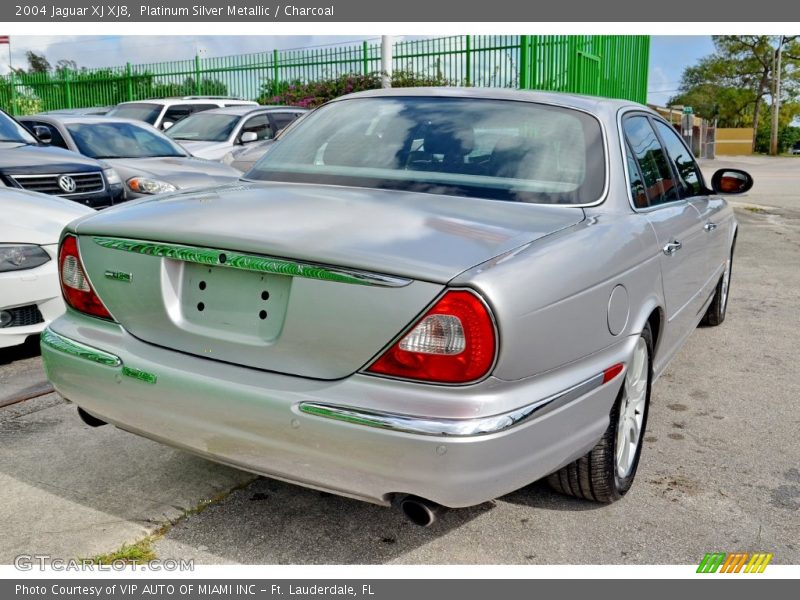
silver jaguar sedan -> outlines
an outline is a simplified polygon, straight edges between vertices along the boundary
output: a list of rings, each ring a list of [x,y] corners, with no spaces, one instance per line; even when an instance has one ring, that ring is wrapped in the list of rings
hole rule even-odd
[[[71,223],[62,237],[59,258],[62,290],[69,310],[41,336],[48,377],[90,425],[106,423],[258,474],[402,509],[416,524],[430,524],[438,507],[467,507],[495,498],[546,476],[558,491],[603,503],[619,499],[630,489],[639,463],[652,385],[698,324],[719,325],[725,317],[737,223],[722,194],[745,193],[753,184],[748,173],[726,168],[707,182],[679,134],[653,111],[634,103],[558,94],[466,88],[385,90],[353,94],[329,103],[304,118],[236,185],[138,200]]]

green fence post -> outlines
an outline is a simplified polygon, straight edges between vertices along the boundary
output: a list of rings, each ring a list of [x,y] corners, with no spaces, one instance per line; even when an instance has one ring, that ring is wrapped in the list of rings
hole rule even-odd
[[[530,83],[529,77],[530,73],[529,58],[530,40],[528,35],[520,35],[519,52],[520,52],[519,65],[519,71],[518,84],[520,89],[529,89]]]
[[[127,61],[126,66],[126,70],[127,92],[127,101],[134,101],[133,84],[133,79],[131,63]]]
[[[202,95],[201,76],[201,66],[199,54],[195,54],[195,95]]]
[[[273,96],[278,95],[279,91],[279,53],[277,49],[273,49],[273,77],[272,90]]]
[[[10,111],[11,115],[17,115],[16,98],[16,92],[15,75],[12,70],[10,73]]]
[[[472,47],[471,49],[472,35],[466,35],[466,54],[465,61],[466,75],[466,79],[465,86],[471,86],[473,81],[472,72]]]
[[[62,79],[64,86],[64,91],[66,104],[66,108],[73,109],[72,94],[70,79],[70,71],[68,68],[64,68],[62,72]]]
[[[362,45],[363,67],[363,75],[369,75],[369,53],[368,42],[365,40]]]

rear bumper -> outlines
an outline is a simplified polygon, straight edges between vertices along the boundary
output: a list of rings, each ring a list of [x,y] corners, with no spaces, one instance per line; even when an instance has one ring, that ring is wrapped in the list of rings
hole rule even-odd
[[[392,405],[410,424],[478,420],[498,414],[488,402],[481,413],[465,419],[453,405],[453,418],[409,413],[402,408],[418,405],[420,386],[430,395],[453,394],[453,389],[390,381],[362,375],[335,381],[317,381],[244,368],[171,351],[141,342],[117,326],[69,313],[50,327],[60,338],[45,338],[42,348],[46,371],[57,391],[92,414],[118,427],[255,473],[381,504],[389,504],[394,494],[413,494],[450,507],[471,506],[511,492],[544,476],[590,450],[607,427],[610,409],[622,382],[621,375],[610,382],[585,388],[582,392],[489,433],[481,431],[458,435],[433,432],[418,433],[304,411],[304,405],[345,406],[359,414],[386,414],[385,408]],[[569,390],[590,378],[582,376],[601,364],[625,361],[634,340],[626,340],[604,353],[552,376],[511,383],[492,380],[459,389],[460,394],[490,398],[514,394],[519,409],[554,396],[541,393],[543,383]],[[60,346],[53,339],[79,344],[72,348]]]

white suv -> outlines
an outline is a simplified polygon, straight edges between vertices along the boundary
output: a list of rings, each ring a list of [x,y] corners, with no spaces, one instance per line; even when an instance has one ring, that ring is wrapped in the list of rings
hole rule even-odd
[[[106,115],[143,121],[161,130],[166,130],[177,122],[195,113],[211,109],[239,105],[258,106],[257,102],[222,96],[185,96],[177,98],[153,99],[120,103],[110,110]]]

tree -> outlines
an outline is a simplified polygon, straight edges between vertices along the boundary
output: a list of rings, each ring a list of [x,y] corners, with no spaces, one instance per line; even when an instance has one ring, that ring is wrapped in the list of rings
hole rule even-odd
[[[49,62],[44,55],[39,55],[32,51],[26,51],[26,58],[28,65],[28,73],[46,73],[50,72],[52,68]]]
[[[800,44],[795,37],[763,36],[713,36],[715,51],[712,55],[702,58],[697,65],[687,67],[683,73],[679,94],[670,100],[670,104],[692,105],[699,116],[709,119],[716,119],[721,127],[742,127],[751,126],[755,129],[753,143],[756,148],[759,128],[770,125],[763,118],[762,108],[767,99],[773,104],[772,94],[776,79],[775,66],[779,40],[783,57],[780,76],[782,84],[780,98],[789,107],[797,100],[800,90]]]

